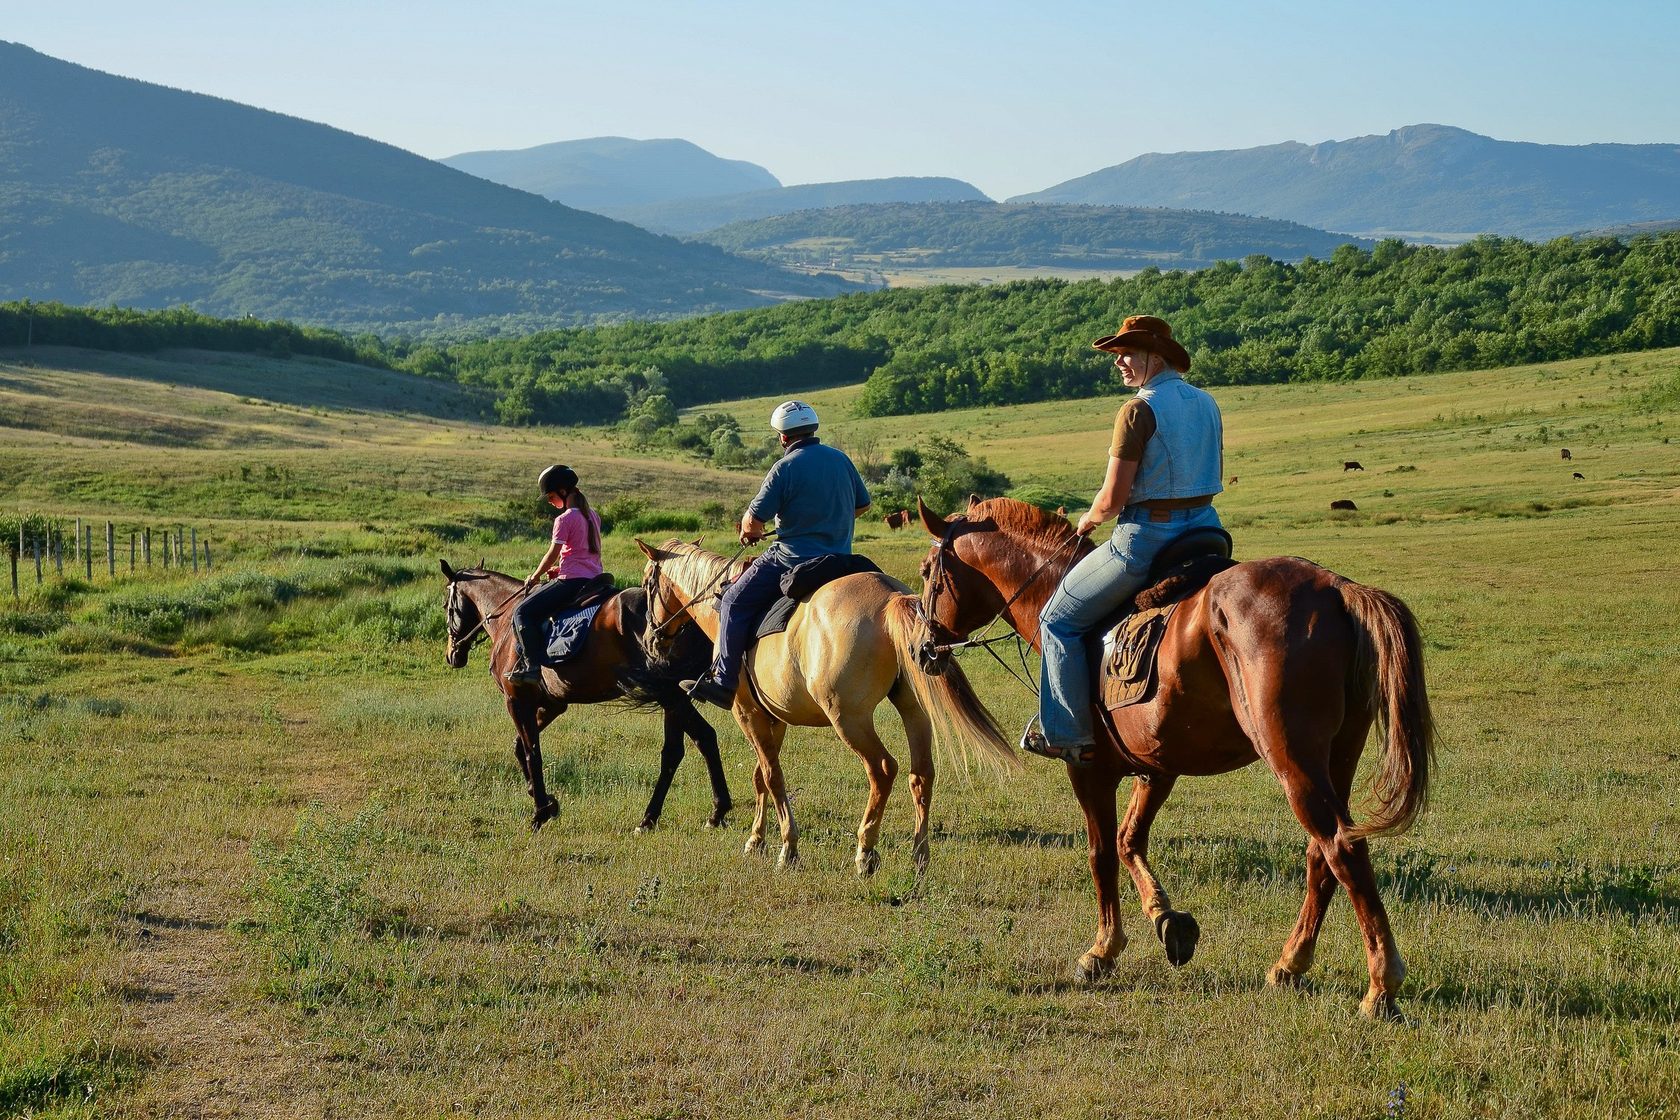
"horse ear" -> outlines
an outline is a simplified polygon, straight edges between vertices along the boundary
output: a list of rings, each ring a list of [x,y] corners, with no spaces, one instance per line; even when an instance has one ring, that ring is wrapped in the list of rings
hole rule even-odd
[[[648,545],[644,541],[639,538],[634,538],[634,542],[640,551],[651,561],[659,561],[666,558],[666,555],[660,550]]]
[[[439,563],[443,574],[448,581],[454,583],[457,579],[457,573],[445,559],[440,558]]]
[[[935,538],[943,538],[948,529],[948,522],[932,512],[918,495],[917,500],[918,514],[922,523],[928,532]]]
[[[698,547],[700,546],[703,538],[702,536],[698,536],[691,542],[694,546]]]
[[[481,571],[486,570],[487,558],[481,555],[481,559],[479,565],[476,567]]]
[[[981,503],[982,499],[977,493],[971,493],[968,496],[968,508],[971,510],[976,506]]]
[[[1059,505],[1056,510],[1056,515],[1060,517],[1066,518],[1067,514],[1067,508],[1063,505]]]

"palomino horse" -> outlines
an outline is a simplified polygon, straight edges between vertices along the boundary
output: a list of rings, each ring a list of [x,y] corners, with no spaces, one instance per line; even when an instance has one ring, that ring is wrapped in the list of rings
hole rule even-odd
[[[1069,776],[1085,814],[1099,912],[1096,939],[1077,965],[1083,979],[1109,972],[1126,943],[1118,913],[1118,867],[1123,861],[1172,963],[1184,964],[1193,954],[1200,931],[1191,915],[1173,910],[1147,859],[1148,830],[1179,776],[1225,773],[1262,758],[1281,783],[1294,813],[1308,834],[1305,903],[1268,983],[1297,986],[1312,963],[1319,928],[1338,882],[1347,890],[1364,938],[1371,985],[1360,1007],[1370,1017],[1392,1016],[1405,973],[1369,861],[1366,836],[1405,830],[1425,805],[1433,734],[1416,622],[1400,599],[1297,558],[1275,558],[1237,564],[1221,572],[1174,611],[1159,651],[1158,684],[1151,698],[1098,717],[1099,759],[1088,767],[1069,766]],[[928,616],[963,637],[1000,614],[1037,649],[1040,612],[1066,570],[1093,547],[1088,540],[1074,545],[1068,522],[1017,500],[971,498],[967,512],[945,520],[920,506],[923,525],[938,541],[923,564]],[[1382,724],[1383,756],[1375,782],[1379,805],[1372,820],[1356,827],[1347,800],[1372,721]],[[1117,824],[1116,788],[1126,775],[1136,776],[1124,822]]]
[[[896,708],[906,728],[915,816],[913,856],[918,874],[927,867],[935,742],[943,749],[954,738],[978,743],[986,755],[1006,765],[1018,765],[1010,746],[960,671],[931,678],[916,665],[915,642],[921,630],[916,599],[903,584],[880,573],[846,575],[821,587],[794,613],[786,631],[760,639],[749,652],[732,712],[759,757],[755,773],[756,815],[745,849],[749,854],[765,849],[766,799],[773,801],[781,832],[780,866],[797,863],[797,834],[779,756],[787,725],[828,726],[865,762],[871,792],[857,833],[855,865],[859,874],[871,874],[880,865],[876,848],[884,807],[899,768],[873,727],[873,712],[884,698]],[[644,581],[649,603],[650,642],[662,643],[687,624],[684,613],[715,641],[719,619],[714,598],[726,575],[738,575],[746,566],[676,539],[657,549],[636,541],[648,559]]]
[[[675,771],[684,756],[684,733],[692,740],[706,762],[713,793],[713,810],[706,826],[721,827],[732,805],[714,731],[676,684],[679,679],[704,668],[711,656],[710,644],[693,635],[675,645],[668,663],[649,664],[639,639],[647,611],[640,589],[621,591],[604,603],[592,622],[587,652],[575,662],[544,668],[542,689],[510,689],[505,678],[516,662],[511,620],[512,608],[523,584],[517,578],[481,568],[458,571],[440,560],[446,580],[447,663],[454,668],[464,668],[470,648],[484,633],[491,642],[490,667],[516,728],[515,753],[536,808],[529,828],[534,832],[559,813],[559,803],[545,788],[540,745],[540,732],[571,704],[627,699],[636,704],[657,703],[664,711],[664,737],[660,773],[638,832],[655,828]]]

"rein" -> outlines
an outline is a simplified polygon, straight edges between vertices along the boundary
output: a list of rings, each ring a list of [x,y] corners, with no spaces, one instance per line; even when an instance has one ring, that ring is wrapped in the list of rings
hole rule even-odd
[[[728,573],[736,562],[754,542],[748,542],[741,545],[731,557],[721,566],[716,574],[679,609],[648,633],[649,640],[656,637],[675,621],[690,612],[693,607],[704,599],[708,591]],[[775,535],[775,530],[771,529],[758,539],[762,540]],[[653,574],[656,580],[659,576],[659,570],[656,565]],[[650,604],[653,598],[650,594]]]
[[[512,602],[530,590],[529,586],[521,585],[488,614],[481,614],[480,620],[464,634],[458,638],[450,636],[449,645],[451,649],[471,648],[481,636],[487,636],[486,623],[499,617],[502,611]]]
[[[987,634],[1046,569],[1071,545],[1076,551],[1078,542],[1084,539],[1079,533],[1073,533],[1051,552],[1004,603],[997,613],[982,628],[979,636],[948,643],[935,643],[930,640],[924,646],[924,652],[933,656],[960,651],[972,647],[982,648],[1012,676],[1037,696],[1038,689],[1018,673],[992,649],[993,644],[1015,640],[1023,670],[1027,670],[1022,634],[1016,633],[1002,634],[987,638]],[[958,522],[966,522],[966,515],[958,515],[950,519],[936,554],[933,576],[927,583],[925,600],[920,604],[926,622],[931,626],[934,618],[933,609],[945,576],[944,556],[951,545]]]

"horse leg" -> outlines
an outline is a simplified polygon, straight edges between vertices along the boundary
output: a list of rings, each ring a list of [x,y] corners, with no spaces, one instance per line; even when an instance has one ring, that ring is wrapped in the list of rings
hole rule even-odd
[[[543,713],[527,702],[509,696],[507,706],[515,725],[519,743],[524,753],[523,763],[530,793],[535,807],[529,830],[535,833],[548,821],[558,816],[559,802],[546,790],[540,747],[540,730],[548,721],[542,718]]]
[[[872,713],[842,710],[835,704],[826,711],[837,734],[864,761],[870,788],[865,810],[857,832],[857,846],[854,861],[858,875],[871,875],[879,867],[879,856],[876,847],[885,806],[899,767],[874,730]]]
[[[1088,982],[1095,981],[1112,970],[1127,941],[1121,927],[1119,912],[1117,829],[1117,791],[1121,775],[1105,753],[1099,752],[1098,760],[1088,767],[1068,766],[1069,777],[1086,816],[1090,867],[1097,897],[1099,927],[1092,945],[1076,964],[1076,978]]]
[[[918,880],[924,874],[930,859],[930,845],[929,840],[931,801],[934,779],[933,748],[933,729],[929,716],[920,706],[911,687],[902,679],[889,695],[889,700],[898,711],[905,727],[910,760],[910,788],[916,816],[913,838],[913,859]]]
[[[705,761],[713,794],[713,812],[706,822],[706,828],[720,828],[724,826],[727,814],[734,808],[718,748],[716,732],[690,702],[683,716],[685,730]]]
[[[684,755],[682,720],[670,705],[663,708],[663,726],[664,736],[661,753],[661,768],[643,818],[635,831],[639,834],[649,832],[657,826],[670,785]]]
[[[746,709],[738,703],[734,709],[735,716],[745,735],[755,748],[759,760],[755,778],[757,809],[753,829],[745,848],[750,854],[765,847],[765,813],[767,800],[773,804],[778,817],[782,842],[778,865],[789,868],[797,865],[797,826],[793,817],[779,761],[779,752],[786,730],[785,724],[771,716],[755,703]]]
[[[1405,968],[1380,896],[1365,839],[1349,840],[1342,833],[1352,825],[1344,800],[1336,795],[1327,775],[1297,771],[1285,777],[1286,790],[1297,816],[1308,831],[1319,854],[1349,896],[1365,942],[1370,985],[1360,1010],[1368,1018],[1396,1018],[1399,1014],[1396,999],[1405,979]]]
[[[1119,829],[1118,841],[1120,858],[1129,872],[1140,897],[1143,911],[1164,947],[1170,963],[1177,967],[1184,965],[1192,958],[1199,941],[1199,926],[1190,914],[1172,910],[1167,895],[1148,862],[1147,853],[1150,831],[1156,815],[1174,788],[1176,775],[1140,775],[1135,778],[1126,813]]]
[[[1304,976],[1313,963],[1319,931],[1337,886],[1337,879],[1317,840],[1309,838],[1306,848],[1306,893],[1298,920],[1278,960],[1266,977],[1269,984],[1282,987],[1302,986]],[[1345,805],[1349,798],[1357,766],[1371,722],[1368,718],[1350,721],[1335,735],[1330,759],[1331,781],[1337,797]]]

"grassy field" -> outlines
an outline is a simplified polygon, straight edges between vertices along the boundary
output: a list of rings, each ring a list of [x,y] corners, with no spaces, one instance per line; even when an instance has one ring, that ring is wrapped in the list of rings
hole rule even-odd
[[[1174,972],[1131,906],[1123,967],[1094,989],[1069,980],[1095,923],[1081,818],[1060,767],[1036,760],[1012,780],[941,770],[931,873],[919,891],[910,872],[908,795],[895,790],[877,877],[851,874],[852,835],[865,798],[862,770],[830,734],[795,730],[784,756],[802,827],[802,870],[740,856],[746,814],[721,834],[701,829],[710,798],[697,758],[683,767],[658,832],[632,834],[657,767],[658,716],[606,708],[569,711],[544,741],[563,816],[532,838],[505,717],[478,655],[464,673],[443,666],[438,555],[520,571],[541,553],[537,537],[508,539],[506,509],[543,463],[573,462],[597,503],[634,496],[661,510],[740,503],[756,479],[624,451],[599,432],[485,428],[445,386],[382,379],[324,362],[0,353],[0,511],[191,525],[221,545],[217,572],[48,581],[0,609],[0,1116],[1094,1116],[1671,1116],[1680,1097],[1679,598],[1673,554],[1680,518],[1680,352],[1376,383],[1222,390],[1231,483],[1220,504],[1243,557],[1299,553],[1404,597],[1422,620],[1442,744],[1432,809],[1414,832],[1373,846],[1409,976],[1405,1026],[1358,1020],[1364,960],[1346,901],[1333,905],[1309,991],[1276,993],[1261,982],[1301,904],[1303,835],[1262,768],[1181,784],[1156,828],[1155,869],[1204,930],[1197,959]],[[1022,483],[1087,493],[1098,480],[1114,399],[852,422],[836,389],[812,395],[838,442],[880,454],[943,430]],[[966,665],[1006,728],[1024,723],[1032,698],[988,661]],[[907,579],[929,542],[869,522],[859,547]],[[750,800],[750,750],[715,716],[736,801]],[[628,533],[609,535],[607,561],[622,578],[640,571]],[[757,428],[775,401],[729,405]]]

